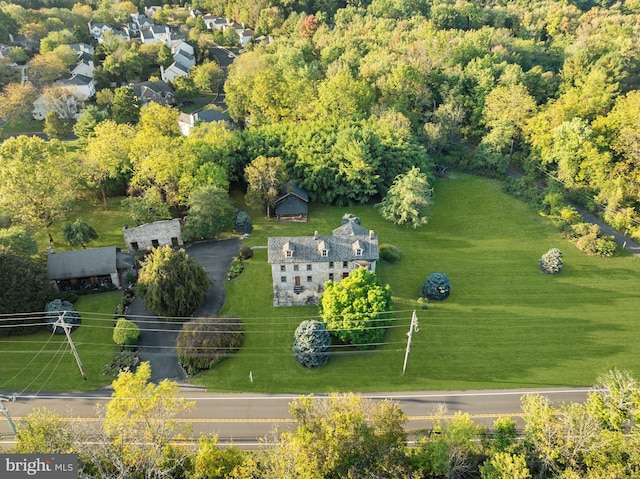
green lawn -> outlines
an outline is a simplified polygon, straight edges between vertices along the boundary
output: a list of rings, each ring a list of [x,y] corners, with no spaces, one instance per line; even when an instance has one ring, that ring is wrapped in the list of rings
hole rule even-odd
[[[72,210],[68,212],[64,220],[58,221],[51,226],[50,231],[54,240],[53,246],[55,251],[63,251],[80,248],[70,247],[63,239],[62,228],[64,221],[74,221],[79,217],[94,228],[98,234],[98,239],[88,243],[87,248],[107,246],[114,246],[125,247],[122,229],[126,224],[133,225],[128,213],[121,209],[120,204],[123,197],[116,198],[109,198],[109,202],[106,208],[99,202],[92,202],[85,200],[79,201]],[[44,251],[49,242],[45,232],[41,232],[36,238],[40,250]]]
[[[100,372],[103,366],[109,362],[118,349],[112,339],[112,324],[114,308],[122,296],[122,291],[113,292],[79,297],[75,305],[82,318],[82,324],[71,335],[87,377],[85,382],[74,358],[65,335],[53,335],[47,331],[19,337],[0,338],[0,362],[2,366],[0,378],[0,390],[6,390],[18,393],[40,391],[79,391],[97,389],[111,383],[112,377],[103,376]],[[37,319],[42,322],[42,315]]]
[[[640,327],[637,323],[640,306],[640,260],[623,251],[611,259],[587,257],[569,242],[561,239],[555,227],[524,204],[503,193],[500,182],[463,175],[438,181],[429,225],[417,230],[395,226],[382,220],[372,207],[334,208],[312,206],[308,224],[279,224],[263,218],[263,212],[252,212],[255,229],[245,245],[266,245],[268,235],[328,234],[339,224],[342,214],[350,211],[361,217],[363,226],[376,230],[381,243],[391,243],[403,250],[404,258],[397,266],[379,262],[378,273],[393,289],[397,322],[386,334],[386,345],[374,351],[339,350],[326,366],[311,371],[298,365],[291,353],[293,333],[300,321],[318,314],[316,307],[273,308],[270,268],[266,261],[266,250],[260,248],[241,275],[228,284],[228,295],[223,314],[244,318],[247,338],[240,352],[211,371],[193,378],[194,382],[208,386],[209,390],[271,392],[425,390],[591,385],[599,374],[613,367],[630,370],[636,377],[640,376],[640,358],[635,350],[640,341]],[[428,310],[420,310],[416,301],[427,275],[437,270],[448,274],[452,283],[452,295],[442,303],[430,303]],[[559,247],[564,254],[565,269],[557,276],[542,275],[537,266],[538,258],[551,247]],[[414,337],[406,376],[401,374],[411,313],[417,309],[421,329]],[[254,382],[248,382],[251,370]]]

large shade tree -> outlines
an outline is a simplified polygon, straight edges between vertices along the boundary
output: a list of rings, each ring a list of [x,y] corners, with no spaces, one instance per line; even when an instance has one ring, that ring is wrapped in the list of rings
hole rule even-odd
[[[245,177],[248,183],[247,192],[247,202],[252,205],[266,207],[266,215],[270,216],[271,208],[273,208],[280,192],[287,179],[285,164],[279,157],[269,157],[259,156],[252,161],[245,169]]]
[[[325,290],[319,304],[319,313],[328,330],[342,342],[352,344],[364,348],[370,348],[382,342],[387,328],[392,322],[392,307],[391,290],[389,285],[382,286],[376,274],[363,267],[353,271],[349,276],[338,283],[331,281],[325,282]]]
[[[0,205],[13,215],[19,221],[46,229],[63,216],[76,198],[75,180],[76,176],[76,165],[74,159],[66,153],[64,145],[56,140],[47,142],[37,137],[20,136],[6,140],[0,146],[0,156],[2,163],[0,170]]]
[[[207,292],[210,282],[202,265],[190,258],[183,249],[175,251],[169,246],[153,249],[141,266],[136,289],[136,294],[143,298],[145,305],[154,312],[164,316],[185,317],[191,315],[201,304]]]

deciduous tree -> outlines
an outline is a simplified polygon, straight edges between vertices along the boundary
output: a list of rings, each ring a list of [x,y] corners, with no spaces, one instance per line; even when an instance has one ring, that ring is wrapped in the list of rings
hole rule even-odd
[[[259,156],[252,161],[245,169],[245,178],[248,184],[247,189],[247,202],[253,205],[266,207],[266,214],[268,218],[281,191],[287,180],[287,175],[284,162],[278,157],[269,157]]]
[[[364,348],[372,348],[383,341],[387,326],[391,324],[392,316],[392,307],[391,290],[389,285],[382,286],[376,274],[362,267],[352,271],[348,277],[337,283],[332,281],[325,282],[325,289],[319,304],[319,313],[329,332],[343,342],[351,344]]]
[[[18,220],[47,229],[58,219],[64,215],[76,197],[77,189],[75,185],[77,168],[74,159],[67,154],[63,145],[55,139],[48,143],[38,137],[21,136],[14,138],[10,138],[0,145],[0,155],[3,159],[3,166],[0,170],[0,204]]]
[[[205,186],[193,190],[189,196],[188,203],[189,209],[187,215],[186,221],[182,230],[182,237],[184,241],[189,241],[214,238],[224,231],[229,231],[233,228],[234,222],[234,208],[227,192],[216,186]]]
[[[98,235],[92,226],[91,226],[78,217],[74,222],[64,222],[62,229],[63,237],[68,244],[72,246],[82,246],[85,250],[87,243],[98,238]]]

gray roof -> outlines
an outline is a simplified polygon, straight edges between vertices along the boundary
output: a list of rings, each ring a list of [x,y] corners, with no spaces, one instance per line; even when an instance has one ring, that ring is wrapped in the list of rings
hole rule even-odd
[[[230,117],[226,114],[217,110],[210,109],[206,110],[201,110],[194,113],[195,121],[207,122],[222,121],[229,121]]]
[[[47,265],[47,278],[53,280],[67,280],[77,278],[83,278],[95,276],[106,275],[117,272],[116,255],[116,246],[76,250],[49,254]]]
[[[82,75],[78,74],[74,74],[71,78],[57,81],[59,82],[57,83],[69,85],[85,86],[90,84],[93,80],[92,78]]]
[[[157,93],[161,92],[170,93],[174,93],[170,86],[166,82],[162,80],[156,81],[149,81],[137,83],[133,84],[131,87],[136,95],[136,96],[141,97],[143,93],[145,88],[151,89],[153,91]]]
[[[367,234],[354,236],[340,235],[329,236],[275,237],[268,238],[268,260],[269,264],[293,263],[308,263],[352,261],[374,261],[379,259],[378,244],[378,238],[376,234],[369,235],[369,231],[362,228]],[[286,249],[290,249],[294,252],[290,258],[286,256]],[[356,255],[356,248],[362,248],[361,256]],[[322,256],[322,249],[327,249],[327,257]]]
[[[334,236],[360,236],[369,234],[369,230],[361,226],[356,223],[350,221],[331,231]]]

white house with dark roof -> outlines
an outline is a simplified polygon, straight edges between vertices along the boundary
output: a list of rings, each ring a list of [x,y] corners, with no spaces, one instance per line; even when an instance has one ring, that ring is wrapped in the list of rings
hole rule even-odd
[[[375,272],[377,260],[379,259],[378,238],[374,232],[352,222],[348,222],[333,230],[332,236],[321,236],[316,232],[313,236],[291,237],[268,237],[268,263],[272,266],[273,300],[274,306],[292,306],[316,304],[324,291],[325,281],[339,282],[357,268],[364,267]]]
[[[231,123],[231,119],[228,114],[215,110],[202,110],[189,114],[180,112],[178,119],[178,124],[181,134],[185,136],[188,136],[192,128],[198,123],[209,123],[217,121],[223,121],[227,123]]]
[[[190,68],[186,66],[176,62],[174,62],[166,69],[161,66],[161,74],[162,80],[172,83],[176,80],[174,79],[181,76],[187,76]]]

